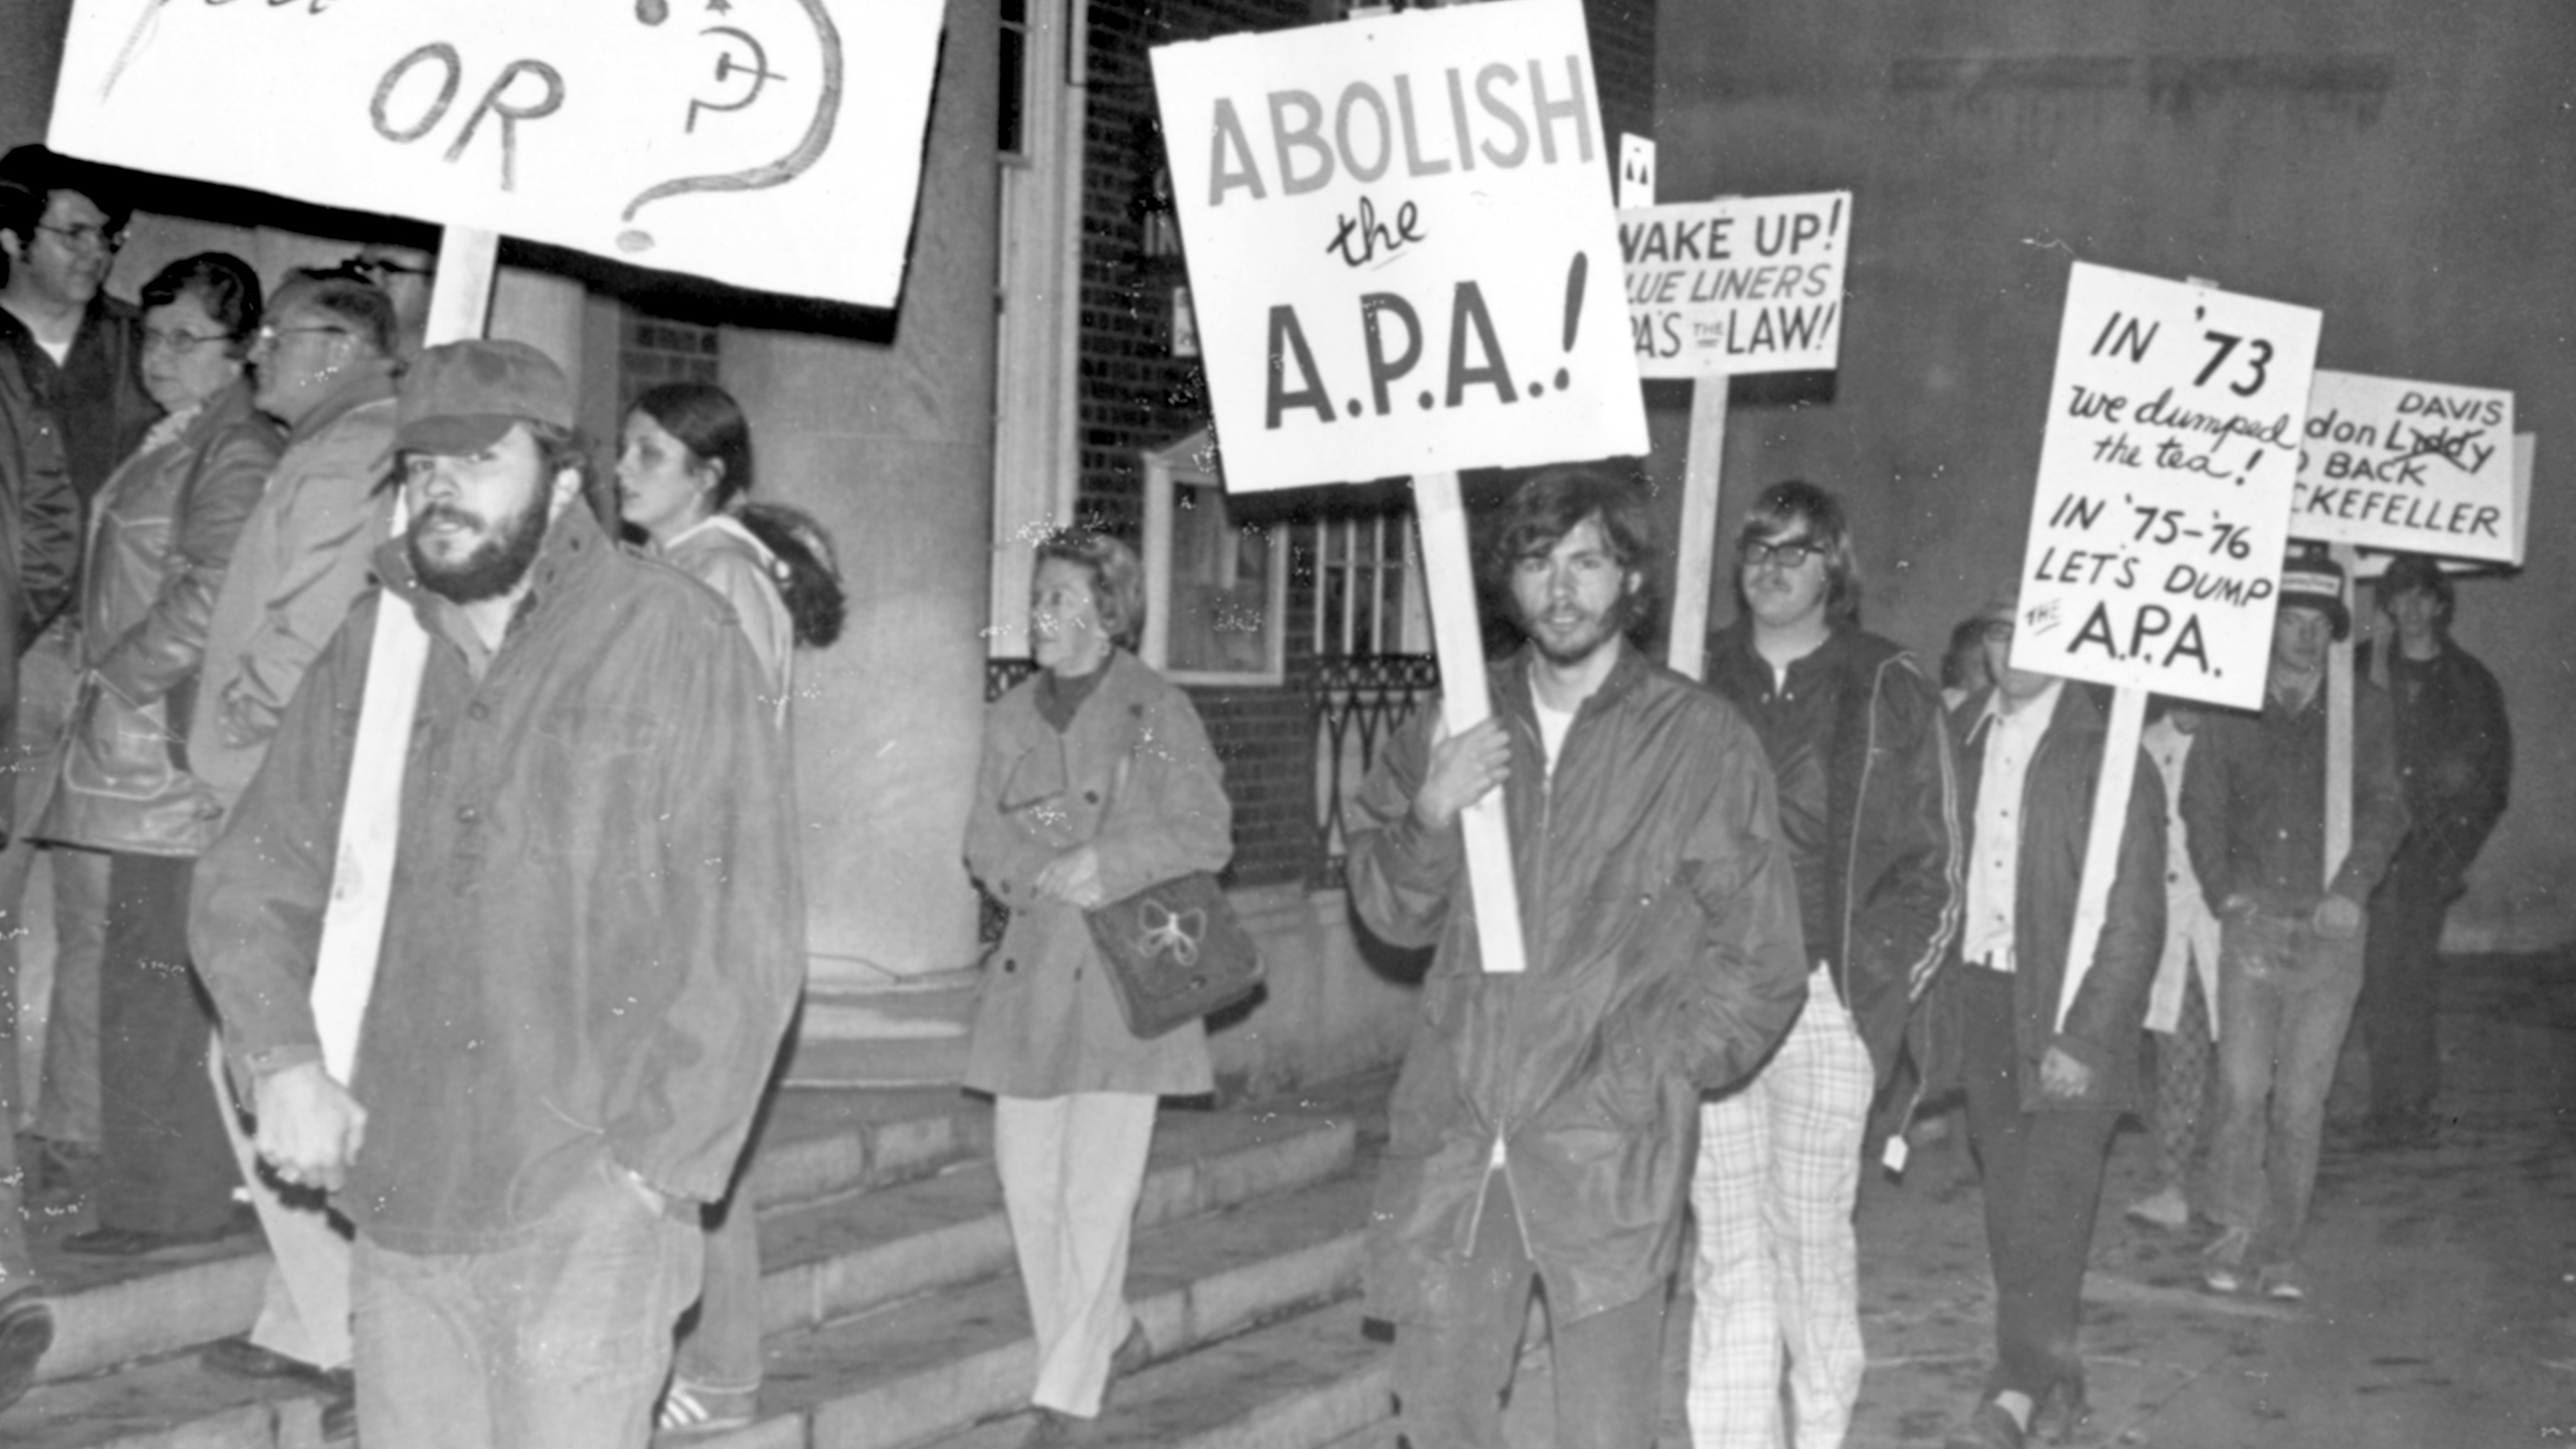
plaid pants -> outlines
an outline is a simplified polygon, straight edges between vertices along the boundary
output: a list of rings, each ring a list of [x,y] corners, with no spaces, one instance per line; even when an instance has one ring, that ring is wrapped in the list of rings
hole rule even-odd
[[[2175,1031],[2153,1033],[2155,1075],[2154,1120],[2158,1187],[2177,1187],[2191,1202],[2200,1200],[2193,1177],[2205,1144],[2212,1114],[2207,1111],[2213,1083],[2216,1048],[2211,1034],[2209,1009],[2196,972],[2186,971],[2185,998]]]
[[[1690,1195],[1698,1225],[1687,1410],[1694,1449],[1838,1449],[1846,1432],[1866,1364],[1859,1326],[1854,1210],[1864,1129],[1875,1083],[1872,1061],[1830,979],[1820,967],[1811,980],[1807,1004],[1774,1058],[1746,1085],[1700,1111],[1701,1141]],[[1782,1356],[1785,1347],[1795,1437],[1782,1439]]]

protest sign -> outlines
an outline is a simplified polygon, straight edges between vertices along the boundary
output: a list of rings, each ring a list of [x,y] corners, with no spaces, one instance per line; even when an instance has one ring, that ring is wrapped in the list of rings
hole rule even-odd
[[[2510,563],[2518,557],[2517,505],[2514,484],[2514,396],[2509,391],[2319,370],[2312,386],[2290,526],[2293,537],[2446,557]]]
[[[748,287],[886,307],[898,300],[912,223],[942,12],[941,0],[735,0],[706,9],[656,0],[580,5],[504,0],[406,0],[401,4],[232,4],[94,0],[74,8],[49,136],[56,149],[109,163],[542,241],[654,268],[693,273]]]
[[[1151,55],[1228,488],[1245,491],[1638,453],[1647,447],[1643,406],[1623,327],[1609,163],[1580,5],[1573,0],[1504,0],[1157,48]]]
[[[1834,368],[1837,364],[1852,197],[1849,191],[1713,201],[1621,211],[1620,230],[1632,343],[1642,377],[1672,378]]]
[[[2070,277],[2021,581],[2021,603],[2011,661],[2018,668],[2250,708],[2261,700],[2298,450],[2322,314],[2313,310],[2077,262]]]

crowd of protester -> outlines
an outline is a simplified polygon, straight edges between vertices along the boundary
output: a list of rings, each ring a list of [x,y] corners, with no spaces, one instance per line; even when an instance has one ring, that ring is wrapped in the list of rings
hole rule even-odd
[[[86,1204],[68,1252],[125,1258],[258,1230],[274,1258],[255,1327],[203,1350],[209,1369],[326,1390],[325,1432],[410,1444],[632,1445],[747,1426],[761,1395],[759,1242],[741,1184],[805,960],[790,768],[797,653],[833,643],[846,608],[831,539],[801,511],[756,499],[751,425],[732,396],[703,383],[652,388],[622,416],[613,471],[593,467],[562,369],[523,343],[423,343],[430,258],[387,246],[264,288],[240,258],[209,252],[172,261],[127,306],[103,290],[131,211],[97,172],[29,146],[0,163],[0,745],[17,776],[0,800],[0,998],[12,998],[28,893],[51,891],[54,965],[38,1100],[16,1104],[15,1032],[1,1031],[0,1215],[0,1408],[24,1392],[53,1334],[20,1209]],[[2209,1289],[2295,1301],[2328,1092],[2357,1008],[2369,1052],[2371,1142],[2404,1149],[2436,1134],[2435,963],[2443,914],[2506,802],[2512,742],[2494,677],[2450,640],[2453,583],[2428,560],[2395,560],[2375,593],[2391,625],[2354,684],[2351,844],[2326,858],[2328,648],[2351,633],[2350,580],[2322,556],[2287,559],[2262,708],[2155,703],[2096,943],[2069,949],[2109,714],[2101,691],[2014,666],[2008,590],[1953,631],[1935,677],[1863,625],[1858,549],[1840,499],[1801,481],[1763,492],[1733,546],[1737,619],[1708,639],[1703,685],[1655,665],[1636,646],[1658,541],[1634,486],[1572,468],[1527,480],[1495,521],[1485,563],[1525,642],[1490,668],[1491,718],[1454,735],[1427,709],[1385,746],[1352,808],[1350,900],[1369,932],[1433,955],[1391,1110],[1366,1277],[1371,1313],[1397,1325],[1393,1377],[1412,1449],[1494,1445],[1531,1293],[1549,1303],[1560,1445],[1651,1445],[1671,1287],[1689,1274],[1688,1425],[1700,1447],[1841,1444],[1863,1382],[1854,1206],[1863,1167],[1943,1102],[1964,1099],[1995,1283],[1994,1366],[1950,1444],[2001,1449],[2086,1413],[2079,1298],[2113,1132],[2128,1113],[2152,1124],[2155,1189],[2128,1216],[2203,1241]],[[1123,1296],[1129,1240],[1160,1098],[1213,1086],[1202,1025],[1141,1039],[1128,1028],[1087,916],[1142,887],[1228,862],[1232,820],[1220,766],[1187,695],[1140,660],[1145,582],[1125,543],[1075,530],[1038,541],[1029,621],[1037,672],[990,706],[963,857],[1009,919],[988,964],[965,1083],[995,1100],[995,1156],[1036,1342],[1030,1446],[1069,1444],[1157,1349]],[[393,803],[400,861],[371,975],[351,1005],[322,981],[344,830]],[[1463,815],[1508,801],[1526,970],[1492,971],[1470,892]],[[414,712],[393,773],[360,745],[378,708]]]

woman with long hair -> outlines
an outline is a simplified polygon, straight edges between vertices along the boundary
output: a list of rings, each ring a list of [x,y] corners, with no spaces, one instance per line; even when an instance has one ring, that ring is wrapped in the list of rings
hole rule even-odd
[[[749,424],[735,398],[709,383],[672,383],[641,394],[625,416],[615,476],[624,523],[643,534],[655,552],[730,601],[761,664],[781,729],[787,727],[795,647],[825,648],[840,635],[845,603],[830,539],[813,519],[795,508],[746,501],[755,477]],[[705,1211],[707,1239],[702,1291],[694,1329],[685,1329],[656,1422],[666,1434],[700,1435],[743,1427],[753,1422],[762,1375],[759,1249],[755,1205],[743,1197],[740,1166],[732,1193]],[[741,1160],[747,1167],[758,1141],[757,1123]]]

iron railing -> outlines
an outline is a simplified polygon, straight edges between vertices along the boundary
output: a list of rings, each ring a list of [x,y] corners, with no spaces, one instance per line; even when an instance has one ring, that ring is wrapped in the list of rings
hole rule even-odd
[[[1436,659],[1428,655],[1392,654],[1320,657],[1312,661],[1309,687],[1314,706],[1316,765],[1317,857],[1307,878],[1311,889],[1337,889],[1345,886],[1347,813],[1377,755],[1378,748],[1434,697],[1439,679]]]

